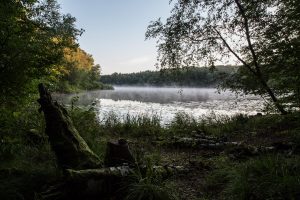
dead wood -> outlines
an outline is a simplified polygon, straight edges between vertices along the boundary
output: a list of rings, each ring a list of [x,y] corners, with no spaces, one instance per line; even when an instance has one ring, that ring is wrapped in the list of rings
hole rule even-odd
[[[70,117],[66,109],[55,101],[53,101],[51,95],[42,83],[38,87],[39,91],[40,97],[38,101],[41,107],[38,111],[43,111],[46,123],[46,127],[45,132],[48,136],[50,144],[56,156],[58,164],[62,169],[72,168],[73,169],[79,169],[96,168],[100,166],[100,161],[97,155],[92,151],[84,140],[80,135],[74,126]]]

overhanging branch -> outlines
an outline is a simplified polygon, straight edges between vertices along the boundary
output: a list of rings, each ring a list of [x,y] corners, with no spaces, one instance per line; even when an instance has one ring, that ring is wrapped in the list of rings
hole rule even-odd
[[[254,50],[253,45],[251,41],[250,33],[249,28],[249,24],[248,19],[245,13],[245,11],[243,7],[239,1],[240,0],[234,0],[237,5],[238,8],[244,21],[245,30],[246,38],[248,45],[249,48],[252,56],[254,65],[257,73],[260,74],[260,69],[257,59],[258,61],[257,56]]]
[[[215,28],[213,28],[215,31],[219,36],[219,37],[223,42],[226,47],[240,62],[246,67],[254,74],[256,75],[257,74],[256,71],[253,70],[250,65],[245,62],[230,46],[220,32]]]

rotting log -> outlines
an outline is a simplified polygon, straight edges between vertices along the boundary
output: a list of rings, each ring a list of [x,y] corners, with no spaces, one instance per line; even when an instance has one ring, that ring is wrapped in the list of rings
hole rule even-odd
[[[48,91],[43,84],[39,84],[38,86],[40,97],[37,101],[38,101],[41,107],[39,111],[43,111],[46,124],[45,132],[48,136],[50,144],[56,156],[58,164],[62,169],[66,169],[70,168],[75,169],[83,169],[96,168],[101,167],[100,160],[96,154],[92,151],[84,140],[80,135],[74,126],[70,117],[67,111],[63,106],[52,100],[51,94]]]
[[[147,170],[147,166],[140,166],[137,168],[133,168],[126,165],[121,166],[95,169],[76,170],[72,169],[66,169],[64,182],[48,187],[45,191],[38,194],[41,199],[48,200],[54,200],[61,199],[59,200],[72,199],[99,199],[101,196],[101,199],[112,199],[113,195],[114,199],[123,199],[124,195],[124,187],[126,187],[124,184],[128,183],[128,177],[129,177],[137,172],[136,170],[140,170],[140,173],[145,174]],[[188,168],[181,166],[174,166],[171,165],[167,166],[151,166],[154,173],[163,177],[168,177],[172,175],[186,174],[189,170]]]
[[[202,136],[200,137],[175,137],[168,141],[170,142],[166,143],[170,146],[173,146],[183,148],[196,148],[215,149],[220,149],[220,150],[224,148],[227,143],[227,145],[230,143],[226,142],[225,142],[221,139],[216,138],[207,136]]]
[[[200,149],[211,150],[221,152],[225,151],[225,153],[229,155],[229,157],[236,159],[237,158],[244,158],[248,157],[255,156],[267,153],[280,152],[290,154],[297,152],[297,146],[293,143],[280,142],[274,143],[269,146],[256,146],[248,144],[242,141],[236,142],[230,142],[223,138],[218,138],[209,136],[201,135],[197,135],[193,137],[174,137],[164,144],[165,144],[171,147],[184,148]]]
[[[141,166],[133,168],[127,165],[111,167],[104,168],[80,170],[66,169],[66,180],[71,184],[75,183],[80,184],[80,188],[82,192],[90,195],[92,194],[96,194],[99,196],[104,196],[113,194],[117,193],[122,196],[122,191],[120,194],[120,189],[124,189],[125,185],[129,183],[133,175],[137,173],[146,176],[148,170],[150,166]],[[160,176],[164,178],[169,177],[176,174],[185,174],[189,169],[182,166],[151,166],[153,173]]]
[[[75,180],[80,181],[85,180],[96,179],[105,179],[111,177],[123,177],[133,173],[133,169],[128,166],[124,165],[124,166],[112,167],[93,169],[77,170],[71,169],[67,169],[66,172],[66,178],[69,180]]]
[[[141,172],[142,173],[147,170],[147,166],[140,166],[136,169],[132,168],[127,165],[122,165],[124,166],[111,167],[95,169],[75,170],[71,169],[67,169],[66,172],[66,178],[70,180],[78,180],[78,181],[94,179],[103,179],[111,177],[125,177],[129,175],[134,173],[135,170],[140,170]],[[168,176],[173,174],[186,173],[189,169],[183,166],[179,166],[167,165],[165,166],[153,166],[152,169],[154,173],[164,176]]]

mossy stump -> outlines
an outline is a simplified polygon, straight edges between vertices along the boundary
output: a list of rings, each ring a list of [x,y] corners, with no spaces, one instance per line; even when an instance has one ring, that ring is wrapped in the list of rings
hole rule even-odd
[[[40,97],[38,101],[41,106],[39,111],[43,111],[45,119],[46,125],[45,133],[48,135],[50,144],[56,156],[58,164],[62,169],[91,169],[101,167],[100,160],[96,154],[89,148],[87,144],[75,128],[69,115],[65,108],[52,99],[51,95],[42,83],[38,86]]]

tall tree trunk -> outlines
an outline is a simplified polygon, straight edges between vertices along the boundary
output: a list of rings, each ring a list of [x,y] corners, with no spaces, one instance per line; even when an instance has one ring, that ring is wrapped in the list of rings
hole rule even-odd
[[[258,61],[258,57],[254,49],[253,45],[251,41],[251,38],[249,26],[249,21],[244,8],[241,3],[240,0],[234,0],[239,10],[241,15],[244,22],[245,34],[248,45],[252,58],[253,63],[255,68],[255,70],[252,69],[251,66],[248,65],[248,67],[246,66],[258,79],[267,93],[271,98],[275,106],[279,111],[282,114],[287,114],[282,105],[279,103],[277,98],[271,88],[270,88],[265,80],[262,75],[261,70],[261,66]]]
[[[280,103],[272,90],[268,85],[264,79],[261,77],[263,76],[257,75],[262,85],[268,94],[271,98],[275,106],[282,115],[288,114],[287,113],[287,112]]]

